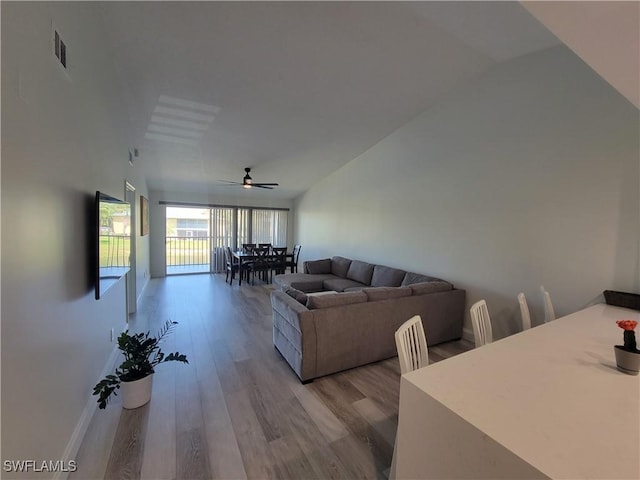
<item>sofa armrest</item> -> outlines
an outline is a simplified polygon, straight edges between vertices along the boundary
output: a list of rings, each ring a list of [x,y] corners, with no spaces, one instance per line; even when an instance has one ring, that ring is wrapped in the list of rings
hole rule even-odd
[[[273,343],[302,381],[314,378],[316,374],[316,332],[313,312],[283,291],[274,291],[270,294],[273,313]]]
[[[284,292],[276,290],[271,292],[271,302],[273,310],[290,320],[293,325],[294,323],[298,329],[299,327],[299,316],[303,315],[306,311],[310,313],[308,308],[291,296]]]

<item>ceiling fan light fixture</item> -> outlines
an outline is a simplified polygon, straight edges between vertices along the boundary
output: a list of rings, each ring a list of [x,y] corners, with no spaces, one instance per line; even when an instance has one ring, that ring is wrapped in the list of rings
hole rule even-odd
[[[244,169],[246,173],[241,182],[237,182],[222,180],[221,181],[229,185],[241,185],[243,188],[248,189],[255,187],[256,188],[266,189],[271,190],[275,187],[279,185],[278,183],[263,183],[259,182],[254,184],[251,176],[250,175],[251,168],[248,167]]]
[[[252,180],[252,178],[249,173],[250,172],[250,168],[245,168],[246,175],[244,176],[243,181],[243,187],[246,188],[251,188]]]

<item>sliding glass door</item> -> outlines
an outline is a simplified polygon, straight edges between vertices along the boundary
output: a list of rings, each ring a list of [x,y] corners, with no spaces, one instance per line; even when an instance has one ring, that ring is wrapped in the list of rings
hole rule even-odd
[[[210,213],[208,208],[172,207],[167,206],[166,211],[166,236],[165,240],[166,246],[166,274],[202,273],[211,271],[211,257]]]
[[[224,250],[227,246],[233,249],[240,249],[244,243],[269,243],[274,246],[287,246],[287,230],[288,210],[268,209],[250,207],[217,206],[197,207],[174,206],[169,204],[166,208],[166,275],[190,273],[224,272],[226,267]]]

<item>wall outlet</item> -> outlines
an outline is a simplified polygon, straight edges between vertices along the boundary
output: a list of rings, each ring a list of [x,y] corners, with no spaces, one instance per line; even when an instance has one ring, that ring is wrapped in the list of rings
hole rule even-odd
[[[110,342],[113,343],[114,341],[114,330],[112,327],[110,330]]]

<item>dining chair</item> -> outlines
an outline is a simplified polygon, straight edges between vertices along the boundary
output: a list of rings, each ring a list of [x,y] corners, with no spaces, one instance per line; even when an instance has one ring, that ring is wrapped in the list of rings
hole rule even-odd
[[[251,253],[257,246],[256,243],[243,243],[242,246],[242,250],[247,253]]]
[[[256,273],[262,273],[262,279],[266,281],[266,276],[271,268],[268,256],[269,254],[269,249],[265,247],[256,247],[253,251],[254,258],[251,263],[249,268],[252,276],[252,284],[255,284],[255,279]]]
[[[521,292],[517,296],[521,313],[522,325],[522,331],[527,330],[531,328],[531,323],[530,314],[525,294]]]
[[[400,364],[401,374],[404,374],[422,367],[429,365],[428,350],[427,343],[421,318],[419,315],[415,315],[401,325],[395,333],[395,340]]]
[[[545,319],[545,323],[551,322],[556,319],[554,308],[551,300],[549,292],[548,293],[542,284],[540,287],[542,293],[543,299]]]
[[[428,349],[426,338],[421,318],[419,315],[415,315],[401,325],[395,333],[395,339],[401,371],[401,375],[407,373],[429,364]],[[395,479],[397,465],[396,461],[397,441],[397,431],[394,446],[394,451],[389,476],[390,479]]]
[[[225,247],[224,252],[225,257],[226,269],[225,284],[229,279],[230,275],[230,285],[232,285],[233,280],[235,276],[235,273],[239,272],[239,263],[234,262],[233,256],[230,247]]]
[[[287,247],[272,247],[272,256],[270,260],[271,268],[271,276],[274,271],[278,274],[285,273],[286,267],[286,261]]]
[[[470,315],[473,329],[476,348],[492,342],[493,341],[492,332],[492,328],[488,309],[485,300],[480,300],[473,304],[470,309]]]
[[[286,267],[290,267],[290,272],[293,273],[297,273],[298,271],[298,260],[301,249],[301,245],[299,244],[295,244],[293,250],[292,260],[286,262]]]

